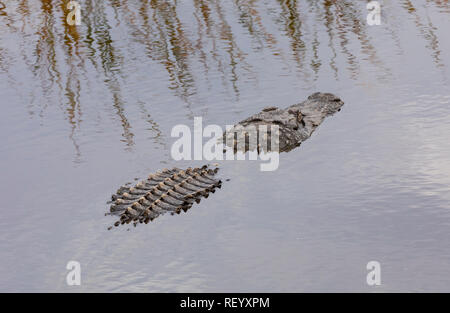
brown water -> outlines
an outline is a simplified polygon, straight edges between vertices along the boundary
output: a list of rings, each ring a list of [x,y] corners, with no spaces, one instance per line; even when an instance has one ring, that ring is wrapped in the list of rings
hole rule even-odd
[[[181,1],[81,0],[82,24],[73,28],[65,23],[65,1],[1,0],[0,5],[0,137],[0,199],[0,291],[8,291],[328,291],[450,291],[450,79],[450,1],[383,1],[381,26],[366,25],[366,1],[221,1],[191,0]],[[164,167],[198,165],[202,162],[175,162],[170,155],[172,127],[178,124],[192,125],[194,116],[202,116],[205,124],[232,124],[271,104],[283,107],[299,102],[315,91],[334,92],[346,102],[342,111],[325,121],[302,147],[281,155],[279,170],[260,173],[258,161],[221,162],[222,177],[231,179],[222,189],[181,216],[165,216],[144,227],[106,231],[113,219],[103,215],[108,209],[106,202],[119,185]],[[366,284],[366,264],[373,259],[381,263],[382,286],[371,287]],[[82,285],[66,286],[66,265],[71,259],[81,262]]]

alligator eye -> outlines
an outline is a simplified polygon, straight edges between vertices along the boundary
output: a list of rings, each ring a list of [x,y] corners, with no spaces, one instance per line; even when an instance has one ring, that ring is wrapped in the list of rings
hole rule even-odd
[[[334,102],[340,102],[342,101],[338,98],[333,99]]]

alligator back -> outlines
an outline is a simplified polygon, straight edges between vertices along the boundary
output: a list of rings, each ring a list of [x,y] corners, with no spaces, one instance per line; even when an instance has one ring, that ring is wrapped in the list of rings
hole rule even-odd
[[[202,197],[208,198],[209,193],[214,193],[216,188],[221,188],[221,180],[214,178],[219,168],[211,168],[206,165],[199,168],[188,168],[184,170],[176,168],[162,170],[150,175],[147,179],[141,181],[132,187],[127,186],[123,186],[118,189],[116,193],[112,195],[112,203],[109,214],[119,216],[119,220],[114,223],[116,227],[122,224],[128,224],[133,223],[135,227],[139,223],[146,223],[165,213],[178,214],[182,211],[186,212],[195,202],[199,203]]]

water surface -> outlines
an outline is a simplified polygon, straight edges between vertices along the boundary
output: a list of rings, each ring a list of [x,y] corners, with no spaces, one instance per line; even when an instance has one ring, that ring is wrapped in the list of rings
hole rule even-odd
[[[450,3],[446,1],[382,1],[382,25],[369,27],[366,22],[366,1],[253,1],[249,0],[127,1],[81,1],[82,23],[74,28],[65,22],[67,1],[0,1],[0,126],[1,146],[0,291],[175,291],[179,292],[380,291],[450,291],[450,121],[450,36]],[[145,226],[107,230],[114,220],[104,216],[110,195],[122,184],[164,167],[198,165],[203,162],[175,162],[170,155],[172,127],[178,124],[192,125],[194,116],[202,116],[205,124],[233,124],[269,105],[284,107],[301,101],[315,91],[334,92],[345,101],[344,110],[326,120],[301,147],[281,155],[279,170],[260,173],[258,162],[221,162],[221,176],[231,179],[222,189],[181,216],[164,216]],[[382,264],[382,286],[371,287],[366,284],[366,264],[374,259]],[[71,259],[81,262],[82,284],[78,287],[66,286],[66,265]]]

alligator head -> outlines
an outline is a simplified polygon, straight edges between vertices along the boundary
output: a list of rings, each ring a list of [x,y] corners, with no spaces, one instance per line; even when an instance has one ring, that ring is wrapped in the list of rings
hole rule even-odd
[[[260,149],[270,151],[287,152],[297,147],[304,141],[310,137],[313,132],[323,121],[327,117],[339,111],[344,103],[341,99],[330,93],[323,93],[317,92],[308,97],[307,100],[283,109],[276,107],[266,107],[260,112],[238,123],[232,128],[225,133],[223,138],[225,146],[233,147],[235,151],[252,151],[256,149],[260,152]],[[275,126],[276,133],[271,132],[271,126]],[[260,130],[264,131],[267,129],[266,135],[260,133]],[[245,144],[239,145],[239,137]],[[252,133],[257,140],[251,140]]]

